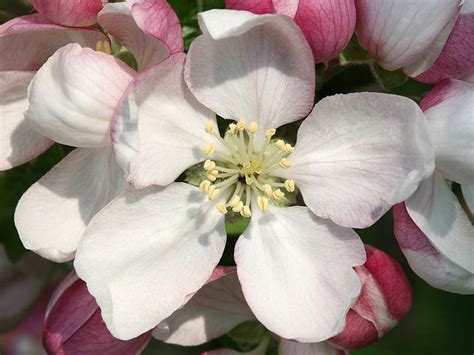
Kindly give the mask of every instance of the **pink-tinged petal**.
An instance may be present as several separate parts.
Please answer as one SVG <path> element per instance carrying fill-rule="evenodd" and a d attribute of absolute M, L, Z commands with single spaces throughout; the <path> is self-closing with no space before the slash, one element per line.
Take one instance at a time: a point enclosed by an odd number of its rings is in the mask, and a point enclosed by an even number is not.
<path fill-rule="evenodd" d="M 332 346 L 327 342 L 309 343 L 301 343 L 294 341 L 283 339 L 281 339 L 279 346 L 279 355 L 343 355 L 347 353 L 343 350 L 337 349 Z"/>
<path fill-rule="evenodd" d="M 28 107 L 27 92 L 27 88 L 35 73 L 34 72 L 12 71 L 0 72 L 0 171 L 10 169 L 33 159 L 50 147 L 54 143 L 47 138 L 42 136 L 32 129 L 24 118 L 24 113 Z"/>
<path fill-rule="evenodd" d="M 284 338 L 307 342 L 316 342 L 324 340 L 342 331 L 346 313 L 360 291 L 360 282 L 352 267 L 360 265 L 365 261 L 365 254 L 362 243 L 354 231 L 336 225 L 329 221 L 318 218 L 306 207 L 295 206 L 283 208 L 273 207 L 265 213 L 254 207 L 252 221 L 235 246 L 235 257 L 238 274 L 246 300 L 258 320 L 269 330 Z"/>
<path fill-rule="evenodd" d="M 415 80 L 428 83 L 436 83 L 446 78 L 459 78 L 473 71 L 474 69 L 474 52 L 472 44 L 474 41 L 474 2 L 471 0 L 466 0 L 461 8 L 461 12 L 441 52 L 432 66 L 420 75 L 416 76 Z"/>
<path fill-rule="evenodd" d="M 186 169 L 206 159 L 202 151 L 207 142 L 212 141 L 218 150 L 226 149 L 218 147 L 220 143 L 205 131 L 206 122 L 211 121 L 215 123 L 216 131 L 215 115 L 199 103 L 191 93 L 184 82 L 182 73 L 185 57 L 184 53 L 178 53 L 171 56 L 155 67 L 139 75 L 130 86 L 116 110 L 112 130 L 112 137 L 114 149 L 121 165 L 128 173 L 127 179 L 137 188 L 142 188 L 153 184 L 166 185 L 172 182 Z"/>
<path fill-rule="evenodd" d="M 356 301 L 351 307 L 343 332 L 330 339 L 331 343 L 340 348 L 351 350 L 362 348 L 374 342 L 387 333 L 410 311 L 412 303 L 412 289 L 400 265 L 391 257 L 382 251 L 370 246 L 366 246 L 367 260 L 365 265 L 355 268 L 362 283 L 362 290 Z"/>
<path fill-rule="evenodd" d="M 52 296 L 46 313 L 43 331 L 43 342 L 48 353 L 55 354 L 70 354 L 74 353 L 101 354 L 139 354 L 151 339 L 150 331 L 132 340 L 124 341 L 114 338 L 107 329 L 102 319 L 98 305 L 88 291 L 85 283 L 72 271 L 63 281 Z"/>
<path fill-rule="evenodd" d="M 271 14 L 276 13 L 275 6 L 274 8 L 273 0 L 260 0 L 262 1 L 254 0 L 226 0 L 225 3 L 227 9 L 236 10 L 243 10 L 251 12 L 257 14 Z"/>
<path fill-rule="evenodd" d="M 96 19 L 98 12 L 102 9 L 103 5 L 107 0 L 32 0 L 33 5 L 37 11 L 52 22 L 59 25 L 71 27 L 83 27 L 90 26 L 96 23 Z"/>
<path fill-rule="evenodd" d="M 302 30 L 312 49 L 315 63 L 324 62 L 337 57 L 346 46 L 353 35 L 356 22 L 356 13 L 354 0 L 308 0 L 304 1 L 300 1 L 297 12 L 294 19 Z"/>
<path fill-rule="evenodd" d="M 135 56 L 138 62 L 138 70 L 144 70 L 153 66 L 159 63 L 165 58 L 171 54 L 183 51 L 183 39 L 179 19 L 167 1 L 163 0 L 133 0 L 122 3 L 107 4 L 100 13 L 98 19 L 100 24 L 106 28 L 121 44 L 128 48 Z"/>
<path fill-rule="evenodd" d="M 84 47 L 90 47 L 95 48 L 97 41 L 108 41 L 107 36 L 96 29 L 70 28 L 55 25 L 39 14 L 26 15 L 28 16 L 19 17 L 7 22 L 0 26 L 0 52 L 2 55 L 0 58 L 0 71 L 10 71 L 20 70 L 29 71 L 38 70 L 45 61 L 58 49 L 71 42 L 75 42 Z"/>
<path fill-rule="evenodd" d="M 449 22 L 459 14 L 461 0 L 402 1 L 396 0 L 355 0 L 357 12 L 357 19 L 356 32 L 360 43 L 379 63 L 384 69 L 393 70 L 406 66 L 414 62 L 426 51 Z"/>
<path fill-rule="evenodd" d="M 437 285 L 438 280 L 424 279 L 436 287 L 460 293 L 472 292 L 473 282 L 474 261 L 472 257 L 474 250 L 474 228 L 458 201 L 448 185 L 441 176 L 436 173 L 433 177 L 422 182 L 416 192 L 405 203 L 409 216 L 426 237 L 437 252 L 431 254 L 441 256 L 440 260 L 447 264 L 443 259 L 449 260 L 449 275 L 444 274 L 445 268 L 441 265 L 433 273 L 444 277 L 445 284 Z M 467 271 L 469 277 L 464 277 Z M 452 268 L 456 272 L 451 273 Z M 465 292 L 462 287 L 466 287 Z M 439 277 L 442 282 L 443 278 Z"/>
<path fill-rule="evenodd" d="M 186 346 L 199 345 L 223 335 L 239 324 L 249 320 L 255 319 L 244 298 L 237 275 L 235 271 L 226 274 L 214 280 L 210 281 L 197 292 L 184 307 L 176 311 L 167 319 L 159 324 L 153 333 L 154 337 L 165 342 L 175 344 Z"/>
<path fill-rule="evenodd" d="M 188 296 L 199 290 L 208 280 L 222 255 L 226 241 L 224 218 L 214 206 L 214 201 L 210 202 L 196 187 L 182 183 L 174 183 L 164 187 L 155 186 L 145 189 L 128 191 L 113 201 L 96 216 L 89 225 L 78 249 L 74 265 L 79 276 L 87 282 L 89 291 L 97 300 L 108 328 L 115 337 L 125 340 L 135 337 L 153 328 L 182 306 L 188 300 Z"/>
<path fill-rule="evenodd" d="M 462 193 L 467 206 L 470 211 L 471 215 L 474 215 L 474 185 L 461 185 Z"/>
<path fill-rule="evenodd" d="M 114 160 L 113 154 L 110 148 L 100 149 L 77 149 L 72 152 L 37 182 L 27 190 L 18 203 L 15 213 L 15 223 L 20 237 L 25 247 L 48 259 L 59 262 L 63 262 L 72 259 L 78 244 L 88 223 L 97 212 L 115 197 L 125 189 L 125 183 L 122 171 Z"/>
<path fill-rule="evenodd" d="M 37 299 L 43 289 L 50 271 L 50 263 L 31 253 L 25 254 L 20 260 L 15 263 L 10 262 L 3 246 L 0 243 L 0 333 L 13 328 L 22 319 Z"/>
<path fill-rule="evenodd" d="M 198 15 L 200 26 L 204 34 L 198 37 L 191 45 L 185 67 L 185 79 L 190 89 L 200 102 L 224 118 L 236 120 L 256 121 L 262 129 L 275 128 L 306 116 L 310 110 L 314 100 L 315 80 L 314 64 L 310 48 L 301 32 L 292 20 L 286 16 L 270 15 L 256 15 L 245 11 L 223 10 L 211 10 Z"/>
<path fill-rule="evenodd" d="M 465 294 L 472 294 L 474 291 L 474 275 L 458 265 L 443 255 L 436 249 L 428 238 L 413 221 L 407 211 L 405 204 L 399 204 L 394 207 L 394 232 L 400 247 L 408 261 L 410 266 L 414 272 L 432 286 L 450 292 Z"/>
<path fill-rule="evenodd" d="M 427 118 L 429 127 L 435 150 L 436 160 L 436 169 L 444 176 L 461 184 L 474 184 L 474 166 L 473 162 L 474 150 L 474 84 L 458 80 L 451 80 L 447 79 L 435 86 L 425 97 L 420 104 Z"/>
<path fill-rule="evenodd" d="M 276 170 L 275 174 L 294 180 L 302 194 L 307 206 L 317 215 L 322 218 L 329 218 L 341 226 L 363 228 L 375 223 L 393 204 L 403 201 L 413 193 L 421 180 L 432 173 L 434 166 L 434 151 L 428 134 L 425 116 L 414 102 L 404 97 L 377 93 L 359 93 L 346 95 L 338 95 L 326 98 L 317 103 L 313 111 L 304 121 L 299 129 L 295 151 L 287 158 L 293 163 L 290 168 Z"/>
<path fill-rule="evenodd" d="M 119 101 L 133 77 L 134 71 L 124 63 L 107 54 L 86 48 L 82 48 L 77 44 L 70 44 L 58 50 L 39 70 L 31 83 L 29 90 L 29 95 L 30 106 L 25 116 L 29 124 L 40 133 L 59 143 L 79 147 L 91 148 L 111 145 L 110 134 L 110 127 L 114 110 Z"/>

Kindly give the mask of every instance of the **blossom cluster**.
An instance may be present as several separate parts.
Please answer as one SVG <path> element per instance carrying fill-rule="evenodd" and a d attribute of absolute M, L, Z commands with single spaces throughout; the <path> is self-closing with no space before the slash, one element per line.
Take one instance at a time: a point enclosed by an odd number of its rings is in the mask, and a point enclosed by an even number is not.
<path fill-rule="evenodd" d="M 400 264 L 383 251 L 365 244 L 354 229 L 368 228 L 393 209 L 394 235 L 412 270 L 434 288 L 461 294 L 474 294 L 474 159 L 474 0 L 444 0 L 416 1 L 380 0 L 226 0 L 226 9 L 213 9 L 197 13 L 200 33 L 185 51 L 181 21 L 166 0 L 128 0 L 120 2 L 97 0 L 32 0 L 36 13 L 12 19 L 0 26 L 0 171 L 8 170 L 33 160 L 55 144 L 73 147 L 72 151 L 23 194 L 16 207 L 14 221 L 23 247 L 57 264 L 73 260 L 74 270 L 56 288 L 47 307 L 43 333 L 43 343 L 49 353 L 140 353 L 152 337 L 175 345 L 200 345 L 223 335 L 245 321 L 259 324 L 265 332 L 250 354 L 265 354 L 276 341 L 279 354 L 341 354 L 370 345 L 389 331 L 410 311 L 412 290 Z M 431 87 L 419 103 L 408 97 L 382 92 L 355 92 L 319 98 L 316 67 L 328 72 L 340 63 L 344 49 L 355 42 L 364 53 L 364 61 L 384 72 L 397 71 Z M 1 297 L 13 300 L 16 294 L 26 292 L 25 309 L 39 291 L 37 273 L 48 270 L 44 260 L 31 253 L 22 261 L 24 278 Z M 222 266 L 223 251 L 233 247 L 228 238 L 228 226 L 244 222 L 233 252 L 232 266 Z M 18 272 L 0 248 L 0 281 Z M 214 349 L 209 354 L 234 354 L 230 349 Z M 286 134 L 290 125 L 296 135 Z M 461 193 L 452 192 L 459 184 Z"/>

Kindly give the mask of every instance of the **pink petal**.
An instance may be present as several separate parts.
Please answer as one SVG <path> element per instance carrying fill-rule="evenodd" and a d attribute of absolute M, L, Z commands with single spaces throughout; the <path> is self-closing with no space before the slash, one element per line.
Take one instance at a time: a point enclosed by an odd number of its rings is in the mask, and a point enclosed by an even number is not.
<path fill-rule="evenodd" d="M 124 341 L 114 338 L 107 329 L 102 319 L 97 303 L 87 290 L 86 284 L 73 272 L 60 284 L 51 299 L 46 315 L 43 333 L 44 344 L 48 353 L 61 354 L 84 353 L 91 354 L 126 354 L 139 353 L 148 343 L 151 337 L 150 331 L 132 340 Z"/>
<path fill-rule="evenodd" d="M 69 43 L 74 42 L 78 43 L 82 46 L 95 48 L 97 41 L 108 41 L 108 38 L 101 32 L 95 29 L 84 29 L 68 28 L 55 25 L 39 14 L 34 14 L 16 18 L 0 26 L 0 53 L 2 53 L 0 60 L 0 71 L 17 70 L 31 71 L 36 70 L 59 48 Z"/>
<path fill-rule="evenodd" d="M 474 12 L 469 12 L 465 13 L 464 10 L 468 3 L 467 0 L 461 11 L 461 13 L 440 55 L 431 67 L 426 71 L 414 79 L 427 83 L 436 83 L 446 78 L 458 78 L 464 75 L 468 74 L 474 70 Z"/>
<path fill-rule="evenodd" d="M 432 286 L 438 288 L 451 292 L 470 294 L 474 291 L 474 277 L 471 273 L 452 262 L 449 258 L 445 257 L 435 248 L 428 238 L 414 222 L 408 213 L 405 204 L 398 204 L 393 208 L 394 220 L 394 232 L 400 247 L 405 255 L 413 271 Z"/>
<path fill-rule="evenodd" d="M 32 0 L 33 5 L 38 11 L 40 13 L 54 23 L 59 25 L 73 27 L 83 27 L 93 25 L 96 21 L 97 13 L 102 9 L 103 5 L 107 0 Z"/>
<path fill-rule="evenodd" d="M 180 23 L 178 18 L 170 5 L 164 0 L 134 0 L 123 3 L 107 4 L 98 16 L 99 23 L 103 26 L 123 45 L 129 49 L 135 56 L 138 62 L 139 70 L 143 70 L 159 63 L 165 58 L 171 54 L 183 51 L 183 41 Z"/>
<path fill-rule="evenodd" d="M 234 10 L 244 10 L 252 12 L 256 14 L 267 14 L 276 13 L 276 11 L 272 0 L 226 0 L 226 8 Z"/>
<path fill-rule="evenodd" d="M 302 30 L 312 49 L 314 57 L 316 63 L 324 62 L 337 57 L 346 46 L 350 40 L 354 31 L 356 20 L 356 13 L 354 0 L 307 0 L 300 1 L 296 15 L 295 20 Z"/>

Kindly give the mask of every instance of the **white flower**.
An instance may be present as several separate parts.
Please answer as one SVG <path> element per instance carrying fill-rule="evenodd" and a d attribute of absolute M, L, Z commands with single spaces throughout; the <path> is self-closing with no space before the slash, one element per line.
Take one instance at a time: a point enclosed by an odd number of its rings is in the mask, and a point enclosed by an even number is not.
<path fill-rule="evenodd" d="M 251 218 L 248 228 L 238 240 L 235 251 L 238 273 L 245 297 L 254 314 L 267 328 L 285 338 L 315 342 L 327 339 L 343 330 L 345 314 L 360 290 L 360 283 L 352 267 L 363 264 L 365 257 L 362 242 L 349 227 L 365 227 L 372 224 L 395 203 L 402 201 L 414 192 L 420 180 L 433 172 L 433 152 L 421 110 L 411 100 L 391 95 L 362 93 L 336 96 L 320 101 L 302 124 L 294 147 L 277 140 L 275 145 L 270 139 L 278 127 L 306 116 L 313 105 L 315 75 L 312 54 L 302 34 L 288 17 L 272 15 L 259 16 L 244 12 L 218 10 L 199 14 L 199 20 L 203 34 L 192 43 L 186 62 L 185 75 L 189 90 L 182 77 L 185 54 L 176 54 L 136 78 L 115 113 L 112 134 L 115 151 L 132 184 L 142 190 L 130 190 L 110 203 L 92 220 L 78 249 L 75 264 L 78 275 L 88 283 L 89 290 L 96 298 L 107 326 L 116 337 L 129 339 L 152 328 L 170 315 L 207 281 L 223 252 L 226 242 L 224 214 L 232 209 Z M 206 179 L 199 187 L 173 182 L 185 169 L 202 161 Z M 271 203 L 296 187 L 300 189 L 307 206 L 277 207 Z M 226 119 L 234 120 L 225 139 L 220 137 L 214 116 L 210 109 Z"/>

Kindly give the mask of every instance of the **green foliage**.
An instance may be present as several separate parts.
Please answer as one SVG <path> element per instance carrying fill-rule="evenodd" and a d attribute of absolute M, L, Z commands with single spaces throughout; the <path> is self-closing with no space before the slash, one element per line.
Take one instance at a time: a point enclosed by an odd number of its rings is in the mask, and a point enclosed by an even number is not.
<path fill-rule="evenodd" d="M 246 352 L 254 350 L 260 343 L 266 334 L 268 334 L 265 328 L 261 324 L 256 321 L 248 321 L 241 324 L 232 329 L 227 335 L 219 339 L 219 343 L 220 343 L 222 347 L 229 348 L 236 350 L 240 352 Z"/>

